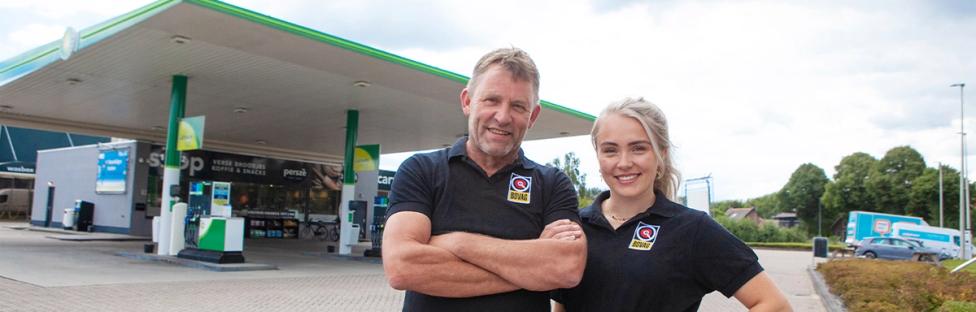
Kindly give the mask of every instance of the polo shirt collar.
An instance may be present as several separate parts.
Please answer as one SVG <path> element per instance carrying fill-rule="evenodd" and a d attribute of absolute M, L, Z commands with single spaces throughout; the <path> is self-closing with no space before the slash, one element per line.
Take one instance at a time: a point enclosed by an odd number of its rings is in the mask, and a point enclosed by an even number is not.
<path fill-rule="evenodd" d="M 456 157 L 461 157 L 468 158 L 466 147 L 466 143 L 468 139 L 468 136 L 463 136 L 456 141 L 448 150 L 448 159 L 452 159 Z M 534 163 L 526 158 L 523 150 L 519 147 L 518 153 L 518 157 L 515 162 L 514 165 L 520 166 L 526 169 L 530 169 Z"/>
<path fill-rule="evenodd" d="M 631 218 L 627 223 L 637 219 L 642 219 L 650 215 L 655 215 L 667 218 L 675 216 L 682 210 L 680 206 L 670 201 L 660 192 L 655 189 L 655 202 L 646 210 Z M 592 204 L 580 212 L 581 218 L 588 219 L 592 222 L 601 219 L 608 223 L 602 213 L 601 204 L 610 197 L 610 191 L 604 191 L 595 198 Z"/>
<path fill-rule="evenodd" d="M 664 194 L 657 190 L 655 190 L 655 202 L 650 209 L 649 209 L 643 213 L 649 214 L 653 214 L 664 217 L 668 218 L 672 217 L 676 215 L 681 211 L 680 206 L 670 201 Z"/>

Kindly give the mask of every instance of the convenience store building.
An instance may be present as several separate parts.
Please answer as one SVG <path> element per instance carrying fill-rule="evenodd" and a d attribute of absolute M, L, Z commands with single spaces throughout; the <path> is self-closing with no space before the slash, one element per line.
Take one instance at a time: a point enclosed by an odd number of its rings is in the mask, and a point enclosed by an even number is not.
<path fill-rule="evenodd" d="M 166 216 L 170 190 L 183 194 L 193 180 L 232 180 L 234 192 L 231 201 L 235 210 L 296 210 L 313 213 L 345 215 L 347 201 L 357 198 L 357 190 L 374 189 L 361 199 L 371 202 L 369 195 L 384 192 L 375 175 L 357 179 L 350 166 L 355 145 L 379 145 L 385 154 L 447 147 L 466 133 L 466 121 L 458 108 L 458 96 L 468 77 L 232 5 L 212 0 L 160 0 L 137 10 L 80 31 L 67 30 L 64 38 L 0 63 L 0 124 L 134 140 L 42 152 L 38 156 L 32 223 L 43 226 L 44 210 L 69 208 L 77 198 L 95 203 L 94 230 L 145 235 L 155 214 Z M 595 117 L 542 100 L 543 112 L 525 140 L 534 140 L 587 134 Z M 180 117 L 206 116 L 203 150 L 179 154 L 172 146 Z M 126 150 L 122 192 L 97 192 L 98 158 Z M 196 172 L 195 158 L 210 159 Z M 305 172 L 305 177 L 284 177 L 286 172 Z"/>

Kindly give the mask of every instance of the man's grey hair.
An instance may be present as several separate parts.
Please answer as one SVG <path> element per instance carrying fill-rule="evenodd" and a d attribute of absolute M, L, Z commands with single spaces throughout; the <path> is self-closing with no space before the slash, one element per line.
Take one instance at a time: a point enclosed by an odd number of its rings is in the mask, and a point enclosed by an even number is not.
<path fill-rule="evenodd" d="M 481 74 L 485 73 L 492 65 L 498 65 L 505 69 L 518 80 L 528 81 L 532 84 L 534 99 L 532 99 L 533 105 L 539 104 L 539 72 L 534 62 L 526 52 L 518 48 L 512 47 L 497 49 L 488 53 L 481 58 L 476 65 L 473 71 L 472 77 L 468 82 L 467 87 L 469 91 L 473 93 Z"/>

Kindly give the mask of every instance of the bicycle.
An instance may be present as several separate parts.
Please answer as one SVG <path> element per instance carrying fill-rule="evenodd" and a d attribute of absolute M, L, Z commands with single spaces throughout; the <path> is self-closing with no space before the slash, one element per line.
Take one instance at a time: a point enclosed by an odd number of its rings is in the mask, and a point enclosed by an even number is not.
<path fill-rule="evenodd" d="M 324 241 L 337 242 L 339 239 L 339 223 L 336 221 L 332 221 L 312 220 L 305 223 L 303 230 L 303 237 L 307 237 L 314 236 Z"/>

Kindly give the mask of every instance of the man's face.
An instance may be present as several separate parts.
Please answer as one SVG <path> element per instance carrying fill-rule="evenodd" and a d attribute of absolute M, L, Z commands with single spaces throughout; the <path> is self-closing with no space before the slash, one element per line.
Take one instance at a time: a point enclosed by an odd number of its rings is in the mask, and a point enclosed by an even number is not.
<path fill-rule="evenodd" d="M 468 151 L 474 159 L 491 158 L 503 160 L 516 154 L 521 143 L 528 129 L 532 127 L 541 109 L 535 102 L 533 84 L 526 80 L 516 80 L 509 71 L 499 66 L 493 66 L 480 75 L 476 84 L 469 89 L 464 89 L 461 94 L 462 108 L 468 120 Z"/>

